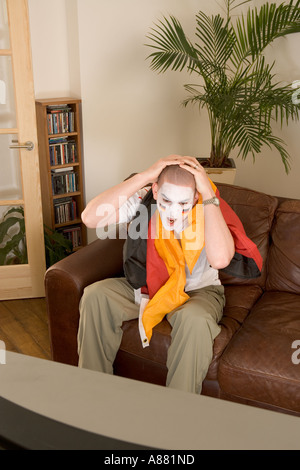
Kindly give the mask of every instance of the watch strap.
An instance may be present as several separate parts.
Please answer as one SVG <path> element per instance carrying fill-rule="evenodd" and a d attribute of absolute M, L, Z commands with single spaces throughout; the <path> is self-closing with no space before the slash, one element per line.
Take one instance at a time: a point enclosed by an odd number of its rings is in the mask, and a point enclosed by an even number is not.
<path fill-rule="evenodd" d="M 217 197 L 213 197 L 213 198 L 208 199 L 204 201 L 203 200 L 203 205 L 213 204 L 217 206 L 219 206 L 220 203 L 218 198 Z"/>

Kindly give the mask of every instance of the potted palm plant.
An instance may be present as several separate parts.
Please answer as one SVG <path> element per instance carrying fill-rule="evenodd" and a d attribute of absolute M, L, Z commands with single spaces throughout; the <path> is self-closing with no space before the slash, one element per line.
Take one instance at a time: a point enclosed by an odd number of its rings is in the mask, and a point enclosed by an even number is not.
<path fill-rule="evenodd" d="M 179 71 L 186 69 L 200 78 L 198 85 L 183 85 L 189 94 L 183 105 L 193 103 L 207 109 L 211 135 L 211 145 L 210 156 L 200 163 L 209 168 L 224 168 L 232 166 L 231 154 L 234 149 L 238 149 L 238 155 L 243 159 L 252 154 L 253 160 L 265 144 L 279 152 L 286 172 L 290 170 L 290 158 L 284 141 L 273 134 L 271 124 L 273 119 L 282 123 L 299 119 L 299 106 L 292 98 L 293 91 L 290 85 L 283 85 L 276 82 L 273 70 L 274 64 L 267 63 L 264 53 L 267 46 L 280 37 L 290 34 L 300 32 L 300 0 L 278 5 L 267 2 L 258 9 L 249 8 L 246 15 L 239 15 L 233 22 L 232 11 L 249 0 L 238 3 L 238 0 L 224 0 L 224 15 L 209 16 L 200 10 L 196 17 L 196 43 L 194 44 L 188 39 L 179 21 L 173 16 L 164 19 L 153 27 L 147 37 L 151 41 L 146 45 L 155 50 L 148 57 L 151 61 L 150 65 L 153 70 L 164 72 L 169 69 Z"/>

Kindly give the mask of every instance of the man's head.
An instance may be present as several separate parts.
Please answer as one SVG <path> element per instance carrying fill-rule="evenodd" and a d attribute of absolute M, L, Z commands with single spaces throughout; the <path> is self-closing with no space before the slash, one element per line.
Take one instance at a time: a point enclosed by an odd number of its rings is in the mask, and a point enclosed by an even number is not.
<path fill-rule="evenodd" d="M 158 178 L 158 181 L 152 185 L 153 196 L 157 203 L 158 210 L 160 214 L 163 225 L 166 230 L 174 230 L 178 232 L 182 231 L 186 217 L 198 199 L 198 195 L 196 188 L 194 176 L 188 171 L 177 165 L 170 165 L 165 167 Z"/>

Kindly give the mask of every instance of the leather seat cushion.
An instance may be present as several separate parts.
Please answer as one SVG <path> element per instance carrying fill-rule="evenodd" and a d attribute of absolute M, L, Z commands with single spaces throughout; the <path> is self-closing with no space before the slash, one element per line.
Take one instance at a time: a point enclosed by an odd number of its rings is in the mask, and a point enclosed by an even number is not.
<path fill-rule="evenodd" d="M 271 404 L 275 406 L 300 412 L 300 364 L 293 364 L 292 357 L 293 351 L 292 343 L 300 338 L 300 295 L 283 292 L 266 292 L 257 303 L 245 321 L 228 346 L 220 361 L 218 375 L 219 383 L 222 391 L 234 397 L 241 397 L 258 402 Z"/>
<path fill-rule="evenodd" d="M 167 353 L 171 340 L 171 326 L 165 318 L 162 322 L 153 329 L 153 335 L 149 347 L 143 349 L 140 338 L 138 327 L 138 320 L 131 320 L 123 323 L 123 338 L 114 365 L 114 372 L 118 375 L 129 377 L 133 379 L 147 381 L 161 385 L 165 385 L 167 373 L 166 360 L 167 362 Z M 219 360 L 226 347 L 247 316 L 251 308 L 261 295 L 262 291 L 260 286 L 225 286 L 226 305 L 224 309 L 224 313 L 220 323 L 221 331 L 215 340 L 214 344 L 213 359 L 207 375 L 207 379 L 212 380 L 216 380 Z"/>

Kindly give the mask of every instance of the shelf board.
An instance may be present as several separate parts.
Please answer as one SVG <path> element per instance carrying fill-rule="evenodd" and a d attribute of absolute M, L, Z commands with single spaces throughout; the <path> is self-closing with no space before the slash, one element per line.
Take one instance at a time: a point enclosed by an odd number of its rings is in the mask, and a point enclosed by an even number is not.
<path fill-rule="evenodd" d="M 57 224 L 55 224 L 55 228 L 59 228 L 69 226 L 71 225 L 82 224 L 82 220 L 78 218 L 76 219 L 75 219 L 71 221 L 63 223 Z"/>
<path fill-rule="evenodd" d="M 81 103 L 81 99 L 80 99 L 73 97 L 64 97 L 60 98 L 56 98 L 42 99 L 37 99 L 36 102 L 44 106 L 50 105 L 69 104 L 74 104 Z"/>
<path fill-rule="evenodd" d="M 75 192 L 73 192 L 65 193 L 57 195 L 53 195 L 53 200 L 57 199 L 64 198 L 68 197 L 81 195 L 81 192 L 79 191 Z"/>
<path fill-rule="evenodd" d="M 78 135 L 78 132 L 71 132 L 67 133 L 52 134 L 48 134 L 48 139 L 61 137 L 76 136 Z"/>
<path fill-rule="evenodd" d="M 72 162 L 68 163 L 59 165 L 56 165 L 50 166 L 50 169 L 54 169 L 67 168 L 73 166 L 78 166 L 80 165 L 79 162 Z"/>

